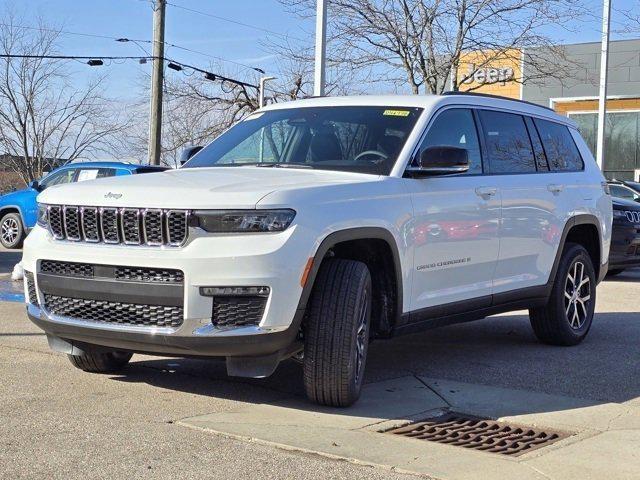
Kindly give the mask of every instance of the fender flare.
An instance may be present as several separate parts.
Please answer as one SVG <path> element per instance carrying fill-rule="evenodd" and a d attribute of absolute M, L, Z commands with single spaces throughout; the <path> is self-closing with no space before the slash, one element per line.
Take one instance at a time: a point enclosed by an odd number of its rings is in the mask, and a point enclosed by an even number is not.
<path fill-rule="evenodd" d="M 357 227 L 336 231 L 326 236 L 321 242 L 314 255 L 311 269 L 309 273 L 298 304 L 296 316 L 302 318 L 312 291 L 317 274 L 324 258 L 329 250 L 338 244 L 346 241 L 372 239 L 383 240 L 388 244 L 391 250 L 396 279 L 397 299 L 396 312 L 397 318 L 400 318 L 403 310 L 403 295 L 402 266 L 399 252 L 396 240 L 392 233 L 387 229 L 380 227 Z"/>
<path fill-rule="evenodd" d="M 549 277 L 548 288 L 549 294 L 554 283 L 558 268 L 566 242 L 566 239 L 571 229 L 576 226 L 583 225 L 592 225 L 596 227 L 598 233 L 598 237 L 600 256 L 597 263 L 594 267 L 596 270 L 598 283 L 603 279 L 607 271 L 607 264 L 602 264 L 602 253 L 603 249 L 602 238 L 602 233 L 600 223 L 597 217 L 592 214 L 580 214 L 569 218 L 564 227 L 556 254 L 551 272 Z"/>

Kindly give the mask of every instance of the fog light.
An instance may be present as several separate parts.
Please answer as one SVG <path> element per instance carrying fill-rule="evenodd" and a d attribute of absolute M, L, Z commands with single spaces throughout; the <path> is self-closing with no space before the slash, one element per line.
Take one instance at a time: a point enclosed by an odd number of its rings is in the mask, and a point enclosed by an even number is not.
<path fill-rule="evenodd" d="M 200 287 L 200 294 L 204 296 L 260 296 L 268 296 L 270 292 L 270 288 L 266 286 L 255 286 L 253 287 Z"/>

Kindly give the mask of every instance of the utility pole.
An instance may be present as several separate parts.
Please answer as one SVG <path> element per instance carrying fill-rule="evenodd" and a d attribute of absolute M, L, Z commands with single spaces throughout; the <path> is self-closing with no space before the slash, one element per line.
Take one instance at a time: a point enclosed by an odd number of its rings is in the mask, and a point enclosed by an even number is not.
<path fill-rule="evenodd" d="M 608 67 L 608 56 L 610 33 L 611 0 L 603 0 L 603 18 L 600 74 L 599 97 L 598 125 L 597 134 L 597 142 L 596 161 L 601 170 L 604 168 L 604 158 L 606 138 L 606 107 L 607 89 Z"/>
<path fill-rule="evenodd" d="M 153 6 L 154 13 L 153 18 L 153 64 L 151 94 L 151 101 L 149 121 L 150 125 L 149 134 L 149 164 L 154 165 L 160 165 L 161 143 L 162 115 L 163 77 L 164 59 L 164 40 L 166 0 L 155 0 Z"/>
<path fill-rule="evenodd" d="M 260 78 L 259 83 L 259 96 L 258 107 L 261 108 L 264 106 L 265 94 L 265 83 L 269 81 L 273 80 L 277 77 L 269 76 L 264 76 Z"/>
<path fill-rule="evenodd" d="M 325 96 L 325 74 L 326 52 L 326 37 L 327 15 L 327 0 L 317 0 L 315 42 L 315 63 L 314 86 L 314 96 Z"/>

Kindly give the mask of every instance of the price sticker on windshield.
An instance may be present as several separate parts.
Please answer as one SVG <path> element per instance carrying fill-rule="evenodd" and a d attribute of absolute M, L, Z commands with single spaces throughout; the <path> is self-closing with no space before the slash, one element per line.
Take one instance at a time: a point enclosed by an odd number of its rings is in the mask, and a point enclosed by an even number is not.
<path fill-rule="evenodd" d="M 410 114 L 410 110 L 394 110 L 388 109 L 383 112 L 383 115 L 388 116 L 406 117 Z"/>

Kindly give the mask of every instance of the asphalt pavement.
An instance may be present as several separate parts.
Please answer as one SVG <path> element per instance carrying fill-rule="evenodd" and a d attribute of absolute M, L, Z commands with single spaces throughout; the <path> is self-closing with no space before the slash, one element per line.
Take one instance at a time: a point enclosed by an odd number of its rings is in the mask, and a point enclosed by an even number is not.
<path fill-rule="evenodd" d="M 119 375 L 92 375 L 74 369 L 63 355 L 49 351 L 44 335 L 27 320 L 22 304 L 0 301 L 0 478 L 68 478 L 72 475 L 94 478 L 411 478 L 396 472 L 286 449 L 185 427 L 184 419 L 272 405 L 292 397 L 304 402 L 300 365 L 293 361 L 284 361 L 273 376 L 260 381 L 227 377 L 224 363 L 216 361 L 160 358 L 135 355 L 129 367 Z M 640 270 L 606 280 L 598 289 L 597 313 L 590 335 L 581 346 L 566 348 L 539 345 L 531 332 L 525 311 L 371 344 L 366 376 L 367 384 L 413 376 L 555 395 L 568 396 L 599 403 L 612 402 L 631 408 L 640 407 L 640 363 L 637 350 L 640 343 Z M 19 258 L 19 253 L 0 252 L 0 267 L 6 276 Z M 478 471 L 478 478 L 489 478 L 491 472 Z M 315 407 L 307 403 L 305 408 L 312 412 Z M 349 410 L 338 413 L 349 416 Z"/>

